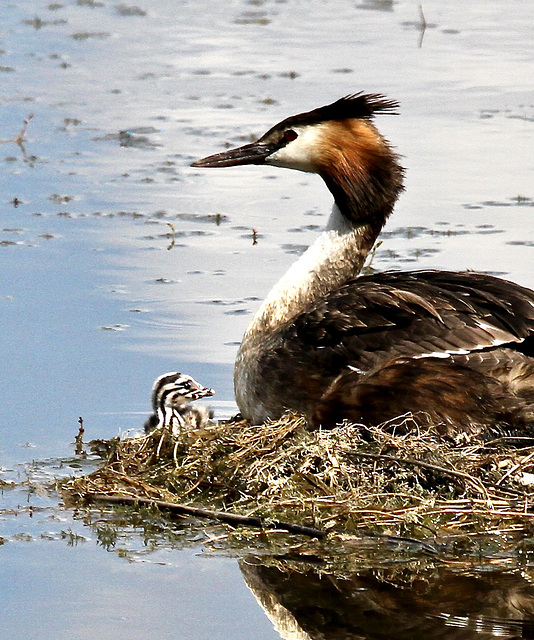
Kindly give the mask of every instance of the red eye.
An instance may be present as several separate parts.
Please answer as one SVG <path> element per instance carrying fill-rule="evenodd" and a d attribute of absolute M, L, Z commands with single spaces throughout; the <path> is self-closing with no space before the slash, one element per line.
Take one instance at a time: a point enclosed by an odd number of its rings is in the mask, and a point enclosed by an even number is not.
<path fill-rule="evenodd" d="M 284 136 L 283 137 L 285 142 L 290 142 L 294 140 L 298 137 L 298 135 L 296 131 L 292 129 L 289 129 L 284 132 Z"/>

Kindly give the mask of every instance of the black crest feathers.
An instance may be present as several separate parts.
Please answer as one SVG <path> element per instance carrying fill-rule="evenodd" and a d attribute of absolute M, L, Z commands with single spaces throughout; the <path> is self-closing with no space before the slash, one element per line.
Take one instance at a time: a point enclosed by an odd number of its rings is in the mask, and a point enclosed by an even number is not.
<path fill-rule="evenodd" d="M 398 113 L 399 103 L 380 94 L 366 94 L 362 92 L 350 95 L 343 97 L 332 103 L 298 115 L 288 118 L 277 126 L 285 126 L 310 125 L 331 120 L 338 120 L 354 118 L 368 119 L 372 118 L 375 114 L 384 114 L 395 115 Z"/>

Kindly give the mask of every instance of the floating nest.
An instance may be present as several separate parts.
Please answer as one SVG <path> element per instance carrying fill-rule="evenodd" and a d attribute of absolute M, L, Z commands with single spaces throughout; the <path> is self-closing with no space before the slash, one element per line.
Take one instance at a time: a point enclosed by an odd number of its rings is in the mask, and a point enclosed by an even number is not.
<path fill-rule="evenodd" d="M 100 468 L 89 474 L 70 480 L 63 489 L 69 501 L 138 502 L 203 511 L 208 515 L 241 518 L 244 522 L 282 528 L 292 524 L 322 533 L 376 533 L 423 538 L 468 533 L 496 534 L 531 531 L 534 512 L 534 442 L 526 438 L 511 445 L 505 437 L 487 443 L 473 438 L 460 442 L 441 436 L 433 428 L 423 428 L 409 415 L 380 427 L 345 424 L 328 431 L 309 431 L 303 417 L 287 414 L 278 421 L 253 426 L 244 421 L 235 420 L 213 424 L 174 436 L 169 431 L 158 429 L 146 435 L 93 443 L 104 461 Z"/>

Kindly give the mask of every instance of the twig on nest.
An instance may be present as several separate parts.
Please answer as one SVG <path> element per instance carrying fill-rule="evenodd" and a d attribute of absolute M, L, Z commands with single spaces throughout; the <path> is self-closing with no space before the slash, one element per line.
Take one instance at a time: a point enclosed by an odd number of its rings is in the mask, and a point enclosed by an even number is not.
<path fill-rule="evenodd" d="M 377 454 L 364 452 L 352 451 L 351 450 L 350 455 L 360 457 L 386 460 L 428 469 L 454 477 L 460 478 L 470 483 L 477 492 L 487 497 L 487 490 L 477 480 L 465 473 L 455 470 L 449 469 L 429 463 L 412 459 L 407 459 L 385 454 Z"/>
<path fill-rule="evenodd" d="M 87 493 L 84 497 L 90 501 L 136 505 L 154 506 L 181 515 L 189 515 L 204 518 L 210 518 L 233 525 L 248 526 L 264 529 L 274 529 L 321 539 L 326 536 L 326 532 L 315 528 L 296 524 L 278 521 L 267 521 L 260 517 L 254 517 L 184 505 L 160 500 L 138 497 L 133 497 L 121 495 L 114 495 Z"/>
<path fill-rule="evenodd" d="M 534 457 L 534 452 L 532 452 L 526 456 L 516 464 L 507 471 L 500 479 L 497 483 L 498 486 L 503 483 L 507 478 L 515 473 L 527 465 L 527 463 L 531 462 Z"/>

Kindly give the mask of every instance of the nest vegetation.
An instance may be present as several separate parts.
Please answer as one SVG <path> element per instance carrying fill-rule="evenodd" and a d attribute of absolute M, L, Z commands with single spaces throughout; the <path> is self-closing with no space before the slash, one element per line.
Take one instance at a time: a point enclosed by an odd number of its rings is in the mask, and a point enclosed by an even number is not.
<path fill-rule="evenodd" d="M 475 437 L 461 441 L 442 436 L 434 427 L 422 427 L 411 414 L 379 427 L 344 424 L 330 430 L 310 430 L 303 417 L 288 413 L 279 420 L 255 426 L 237 419 L 184 430 L 177 434 L 161 427 L 145 435 L 96 443 L 103 463 L 97 470 L 69 481 L 63 488 L 71 501 L 116 501 L 186 505 L 248 518 L 257 517 L 261 523 L 286 521 L 328 533 L 367 532 L 426 537 L 430 535 L 477 532 L 487 533 L 529 531 L 534 513 L 534 441 L 528 438 L 516 440 L 512 447 L 505 437 L 486 443 Z"/>

